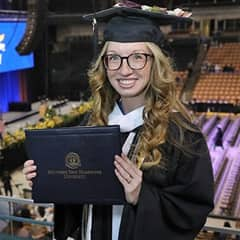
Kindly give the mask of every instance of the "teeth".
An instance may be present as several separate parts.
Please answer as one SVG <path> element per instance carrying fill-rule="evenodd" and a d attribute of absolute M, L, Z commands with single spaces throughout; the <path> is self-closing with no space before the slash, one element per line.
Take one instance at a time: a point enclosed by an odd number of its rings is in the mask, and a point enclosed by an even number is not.
<path fill-rule="evenodd" d="M 132 83 L 134 80 L 120 80 L 121 83 L 126 84 Z"/>

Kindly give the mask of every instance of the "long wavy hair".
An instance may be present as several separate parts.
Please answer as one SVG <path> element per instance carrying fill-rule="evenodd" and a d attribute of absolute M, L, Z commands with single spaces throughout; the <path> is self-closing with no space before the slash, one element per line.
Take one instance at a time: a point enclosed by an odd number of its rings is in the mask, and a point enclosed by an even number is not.
<path fill-rule="evenodd" d="M 146 90 L 144 114 L 143 115 L 144 122 L 140 137 L 137 146 L 136 156 L 137 163 L 139 167 L 149 167 L 160 163 L 162 156 L 159 146 L 166 141 L 166 135 L 170 121 L 174 122 L 179 129 L 179 141 L 173 142 L 177 147 L 182 148 L 184 133 L 183 129 L 193 129 L 187 122 L 192 121 L 186 109 L 177 97 L 176 94 L 175 78 L 170 59 L 164 55 L 160 48 L 155 43 L 145 42 L 146 46 L 149 48 L 153 55 L 153 61 L 151 70 L 149 83 Z M 96 61 L 92 65 L 88 72 L 89 80 L 89 84 L 92 92 L 93 106 L 88 125 L 107 125 L 108 121 L 108 116 L 112 111 L 115 104 L 116 100 L 120 98 L 119 94 L 116 92 L 108 81 L 105 68 L 103 64 L 102 58 L 106 52 L 109 43 L 106 42 Z M 181 117 L 177 114 L 171 114 L 175 111 L 180 113 Z"/>

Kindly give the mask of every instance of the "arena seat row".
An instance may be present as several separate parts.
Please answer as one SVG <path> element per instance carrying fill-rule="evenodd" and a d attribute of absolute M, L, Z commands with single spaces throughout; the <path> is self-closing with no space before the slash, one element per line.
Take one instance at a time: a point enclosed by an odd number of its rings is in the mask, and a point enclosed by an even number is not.
<path fill-rule="evenodd" d="M 240 43 L 223 43 L 225 44 L 221 44 L 217 47 L 210 47 L 208 52 L 206 60 L 211 63 L 214 64 L 218 64 L 222 67 L 224 67 L 224 65 L 229 64 L 235 68 L 235 70 L 240 70 Z"/>
<path fill-rule="evenodd" d="M 199 79 L 192 92 L 192 98 L 200 102 L 206 102 L 209 100 L 226 101 L 232 104 L 238 104 L 240 101 L 240 73 L 239 75 L 240 67 L 240 43 L 225 43 L 218 46 L 211 46 L 208 51 L 206 58 L 203 64 L 207 64 L 207 66 L 214 65 L 219 65 L 221 69 L 220 71 L 215 71 L 213 66 L 213 71 L 208 69 L 201 72 Z M 227 72 L 223 72 L 223 68 L 227 66 L 231 66 L 233 71 Z"/>
<path fill-rule="evenodd" d="M 239 153 L 240 151 L 239 147 L 240 135 L 240 118 L 233 115 L 229 116 L 220 117 L 216 114 L 208 117 L 202 113 L 194 122 L 204 122 L 201 127 L 202 131 L 206 138 L 210 153 L 213 169 L 215 185 L 215 208 L 213 212 L 215 214 L 226 216 L 230 215 L 233 216 L 239 216 L 240 210 L 240 202 L 239 198 L 240 190 L 240 157 Z M 220 126 L 223 131 L 223 148 L 214 148 L 214 139 L 216 132 L 217 126 Z"/>
<path fill-rule="evenodd" d="M 192 94 L 192 99 L 195 99 L 201 101 L 213 100 L 217 100 L 226 101 L 230 103 L 235 103 L 240 100 L 240 75 L 235 73 L 233 74 L 217 73 L 219 74 L 202 74 L 199 79 L 198 82 L 195 87 Z"/>

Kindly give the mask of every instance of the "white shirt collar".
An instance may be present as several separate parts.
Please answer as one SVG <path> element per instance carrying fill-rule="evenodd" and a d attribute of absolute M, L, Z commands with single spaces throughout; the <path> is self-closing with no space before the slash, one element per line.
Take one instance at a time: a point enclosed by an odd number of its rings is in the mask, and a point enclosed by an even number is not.
<path fill-rule="evenodd" d="M 113 111 L 109 114 L 108 119 L 108 125 L 120 125 L 120 131 L 123 132 L 129 132 L 142 125 L 143 125 L 143 114 L 144 106 L 139 107 L 132 111 L 124 115 L 119 107 L 119 106 L 116 102 Z"/>

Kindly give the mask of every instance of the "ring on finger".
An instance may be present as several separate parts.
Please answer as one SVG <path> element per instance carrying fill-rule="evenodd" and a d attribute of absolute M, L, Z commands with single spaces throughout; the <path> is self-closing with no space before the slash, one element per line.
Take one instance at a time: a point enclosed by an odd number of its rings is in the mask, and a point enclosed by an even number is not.
<path fill-rule="evenodd" d="M 128 176 L 127 181 L 129 185 L 131 183 L 133 178 L 129 175 Z"/>

